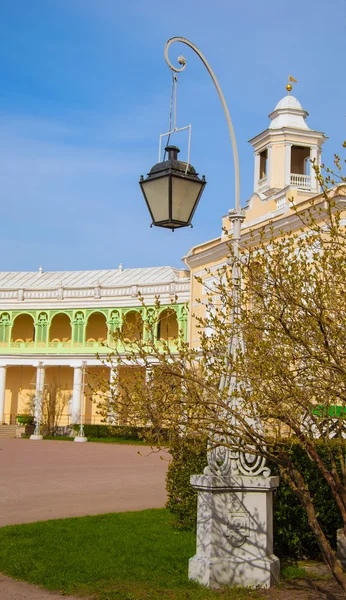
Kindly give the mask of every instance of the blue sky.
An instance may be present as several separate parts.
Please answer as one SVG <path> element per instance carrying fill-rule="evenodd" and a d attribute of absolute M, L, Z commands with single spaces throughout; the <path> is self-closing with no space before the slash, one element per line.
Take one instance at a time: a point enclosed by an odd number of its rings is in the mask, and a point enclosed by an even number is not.
<path fill-rule="evenodd" d="M 239 148 L 242 204 L 251 195 L 253 183 L 253 155 L 248 140 L 268 126 L 268 115 L 285 92 L 286 76 L 291 73 L 298 81 L 293 92 L 310 114 L 308 121 L 311 128 L 323 131 L 330 137 L 324 147 L 324 160 L 329 163 L 346 136 L 346 123 L 344 61 L 346 46 L 346 0 L 333 0 L 328 6 L 321 0 L 262 1 L 196 0 L 174 3 L 155 0 L 4 0 L 1 4 L 0 36 L 2 43 L 0 58 L 0 177 L 2 228 L 0 247 L 0 270 L 37 270 L 41 264 L 45 270 L 112 269 L 122 262 L 125 268 L 164 265 L 181 266 L 180 258 L 193 246 L 219 235 L 222 215 L 234 204 L 232 151 L 221 105 L 206 70 L 192 51 L 177 44 L 170 49 L 171 60 L 183 53 L 189 63 L 179 80 L 178 125 L 193 125 L 191 162 L 200 174 L 205 174 L 208 182 L 194 221 L 194 228 L 173 232 L 149 227 L 150 221 L 138 184 L 139 174 L 146 173 L 157 160 L 159 134 L 167 130 L 171 78 L 163 57 L 164 44 L 168 38 L 178 35 L 191 39 L 204 53 L 214 69 L 229 104 Z M 186 139 L 182 134 L 173 141 L 180 146 L 182 159 L 186 158 Z"/>

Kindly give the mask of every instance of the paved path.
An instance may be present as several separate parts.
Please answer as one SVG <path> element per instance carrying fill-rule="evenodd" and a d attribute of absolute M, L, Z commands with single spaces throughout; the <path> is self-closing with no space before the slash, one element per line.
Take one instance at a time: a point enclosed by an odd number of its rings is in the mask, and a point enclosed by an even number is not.
<path fill-rule="evenodd" d="M 1 600 L 65 600 L 81 600 L 71 596 L 63 596 L 59 594 L 46 591 L 36 586 L 23 582 L 16 581 L 0 574 L 0 596 Z"/>
<path fill-rule="evenodd" d="M 167 460 L 161 460 L 159 454 L 150 454 L 150 448 L 138 446 L 92 443 L 78 443 L 58 441 L 36 441 L 16 439 L 1 439 L 0 444 L 0 526 L 60 518 L 163 507 L 166 499 L 165 486 L 165 476 L 168 464 Z M 0 600 L 63 600 L 61 595 L 51 593 L 23 582 L 17 582 L 0 574 Z M 138 450 L 144 455 L 139 457 Z"/>
<path fill-rule="evenodd" d="M 165 486 L 165 476 L 168 464 L 167 460 L 161 460 L 158 454 L 150 454 L 149 447 L 95 443 L 79 443 L 59 441 L 37 441 L 17 439 L 1 439 L 0 444 L 0 526 L 60 518 L 163 507 L 166 499 Z M 139 456 L 138 451 L 146 456 Z"/>

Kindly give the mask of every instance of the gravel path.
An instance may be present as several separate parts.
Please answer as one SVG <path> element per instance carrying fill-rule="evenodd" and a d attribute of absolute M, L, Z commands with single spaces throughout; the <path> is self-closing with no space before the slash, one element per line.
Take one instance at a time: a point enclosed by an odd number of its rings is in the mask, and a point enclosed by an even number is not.
<path fill-rule="evenodd" d="M 73 596 L 64 596 L 56 593 L 52 593 L 30 584 L 24 582 L 16 581 L 0 574 L 0 596 L 1 600 L 63 600 L 64 598 L 67 600 L 80 600 Z"/>
<path fill-rule="evenodd" d="M 161 460 L 159 454 L 151 452 L 149 447 L 114 444 L 90 443 L 77 443 L 65 441 L 37 441 L 17 439 L 1 439 L 0 444 L 0 526 L 60 518 L 163 507 L 166 499 L 165 478 L 168 464 L 167 460 Z M 145 456 L 138 456 L 139 451 Z M 161 454 L 166 459 L 168 455 Z"/>

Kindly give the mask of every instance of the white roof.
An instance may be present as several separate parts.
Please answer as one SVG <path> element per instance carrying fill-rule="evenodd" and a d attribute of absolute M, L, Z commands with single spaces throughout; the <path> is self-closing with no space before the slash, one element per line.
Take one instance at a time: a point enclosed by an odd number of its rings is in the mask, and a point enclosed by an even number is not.
<path fill-rule="evenodd" d="M 303 108 L 299 101 L 295 97 L 288 94 L 278 102 L 273 112 L 269 115 L 271 122 L 269 129 L 280 129 L 284 127 L 307 130 L 310 130 L 305 120 L 308 114 Z"/>
<path fill-rule="evenodd" d="M 77 288 L 101 286 L 102 287 L 121 287 L 135 285 L 146 285 L 176 282 L 184 282 L 189 281 L 189 277 L 188 273 L 168 266 L 169 267 L 158 267 L 125 269 L 80 271 L 28 272 L 0 272 L 0 289 L 46 289 L 63 287 L 66 288 Z M 183 278 L 178 275 L 184 273 Z"/>
<path fill-rule="evenodd" d="M 288 109 L 303 110 L 303 108 L 299 101 L 295 97 L 290 95 L 287 95 L 281 99 L 277 104 L 274 110 L 283 109 Z"/>

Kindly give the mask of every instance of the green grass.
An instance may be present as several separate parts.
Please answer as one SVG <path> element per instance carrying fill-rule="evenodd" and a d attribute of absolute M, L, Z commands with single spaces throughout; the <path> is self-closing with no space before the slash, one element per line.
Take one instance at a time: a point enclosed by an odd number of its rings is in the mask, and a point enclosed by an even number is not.
<path fill-rule="evenodd" d="M 132 439 L 117 437 L 118 438 L 112 437 L 103 438 L 88 438 L 88 442 L 107 443 L 120 444 L 143 445 L 151 445 L 143 440 L 139 439 Z M 66 441 L 73 441 L 75 437 L 65 436 L 44 436 L 43 440 Z M 28 439 L 31 437 L 28 435 L 22 435 L 22 439 Z"/>
<path fill-rule="evenodd" d="M 281 567 L 281 575 L 282 579 L 290 580 L 299 579 L 305 579 L 308 575 L 308 574 L 304 568 L 294 565 L 286 565 Z"/>
<path fill-rule="evenodd" d="M 259 592 L 242 589 L 208 590 L 187 579 L 188 560 L 195 552 L 195 536 L 193 532 L 176 531 L 169 526 L 169 513 L 164 508 L 139 512 L 121 513 L 75 518 L 4 527 L 0 529 L 0 572 L 17 579 L 21 579 L 63 593 L 90 597 L 94 600 L 245 600 L 264 598 Z"/>

